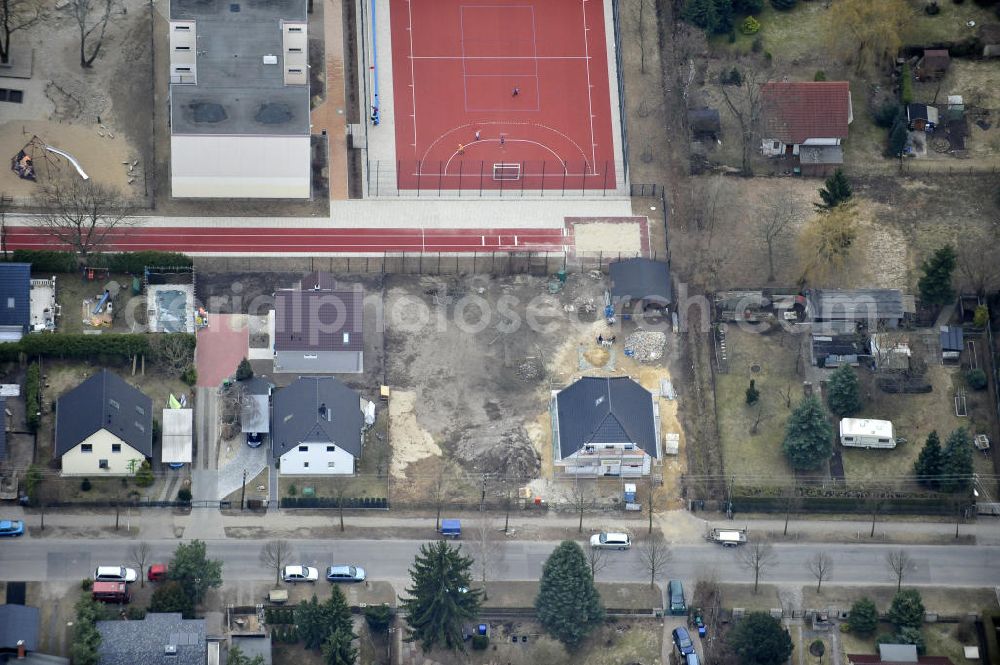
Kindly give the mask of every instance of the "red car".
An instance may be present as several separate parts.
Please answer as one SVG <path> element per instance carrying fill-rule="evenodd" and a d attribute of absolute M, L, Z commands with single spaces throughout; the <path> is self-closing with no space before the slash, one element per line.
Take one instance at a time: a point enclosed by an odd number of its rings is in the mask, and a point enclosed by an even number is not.
<path fill-rule="evenodd" d="M 162 581 L 167 579 L 167 564 L 153 564 L 149 566 L 147 577 L 148 581 L 155 582 Z"/>

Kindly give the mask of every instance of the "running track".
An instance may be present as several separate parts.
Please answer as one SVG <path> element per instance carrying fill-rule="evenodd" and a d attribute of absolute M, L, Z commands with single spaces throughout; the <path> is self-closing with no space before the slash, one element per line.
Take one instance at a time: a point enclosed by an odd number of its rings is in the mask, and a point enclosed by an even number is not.
<path fill-rule="evenodd" d="M 418 229 L 271 228 L 263 227 L 207 228 L 199 227 L 134 227 L 114 231 L 107 239 L 107 249 L 117 251 L 161 250 L 197 254 L 231 254 L 284 255 L 297 253 L 311 255 L 334 254 L 374 254 L 406 252 L 447 253 L 562 251 L 571 248 L 572 240 L 566 237 L 563 228 L 547 229 Z M 6 249 L 58 249 L 58 242 L 39 229 L 25 226 L 7 226 L 6 231 Z"/>

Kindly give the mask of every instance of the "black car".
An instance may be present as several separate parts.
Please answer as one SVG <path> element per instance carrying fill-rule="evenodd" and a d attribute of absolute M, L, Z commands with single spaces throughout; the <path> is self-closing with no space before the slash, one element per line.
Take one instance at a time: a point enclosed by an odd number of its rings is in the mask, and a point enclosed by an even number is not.
<path fill-rule="evenodd" d="M 683 656 L 695 653 L 693 643 L 687 630 L 683 627 L 677 627 L 672 632 L 673 641 L 679 653 Z"/>

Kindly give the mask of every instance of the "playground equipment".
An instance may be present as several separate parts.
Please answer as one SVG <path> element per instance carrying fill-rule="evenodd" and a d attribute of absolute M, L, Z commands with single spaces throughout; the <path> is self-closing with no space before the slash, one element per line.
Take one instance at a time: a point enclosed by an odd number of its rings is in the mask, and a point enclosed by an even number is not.
<path fill-rule="evenodd" d="M 110 310 L 111 305 L 110 300 L 110 291 L 106 289 L 103 295 L 97 303 L 92 312 L 92 314 L 96 315 L 101 313 L 106 304 Z"/>
<path fill-rule="evenodd" d="M 40 150 L 46 166 L 46 171 L 48 175 L 50 167 L 59 168 L 58 162 L 49 157 L 49 153 L 60 156 L 68 161 L 74 168 L 83 180 L 88 180 L 89 176 L 84 170 L 78 160 L 71 154 L 46 143 L 35 134 L 31 139 L 11 160 L 11 168 L 20 178 L 35 181 L 37 174 L 35 163 L 36 153 Z"/>

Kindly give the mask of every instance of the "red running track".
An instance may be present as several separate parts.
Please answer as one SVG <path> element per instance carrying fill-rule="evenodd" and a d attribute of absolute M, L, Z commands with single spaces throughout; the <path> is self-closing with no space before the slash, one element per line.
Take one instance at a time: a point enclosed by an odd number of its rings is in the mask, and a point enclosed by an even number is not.
<path fill-rule="evenodd" d="M 215 228 L 193 227 L 134 227 L 112 231 L 107 240 L 108 249 L 118 251 L 156 250 L 214 254 L 306 254 L 311 255 L 332 253 L 445 252 L 453 253 L 562 251 L 573 242 L 564 237 L 564 229 L 356 229 L 233 227 Z M 22 226 L 7 226 L 6 231 L 6 249 L 58 249 L 60 243 L 40 229 Z"/>

